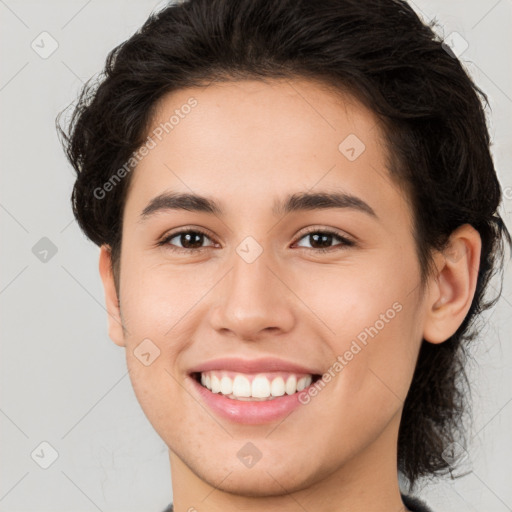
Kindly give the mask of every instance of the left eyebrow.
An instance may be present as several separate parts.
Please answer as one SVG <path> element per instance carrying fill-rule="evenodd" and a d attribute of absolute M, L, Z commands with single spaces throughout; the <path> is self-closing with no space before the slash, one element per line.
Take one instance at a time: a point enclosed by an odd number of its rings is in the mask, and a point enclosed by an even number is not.
<path fill-rule="evenodd" d="M 276 216 L 281 216 L 292 212 L 321 209 L 344 208 L 359 211 L 377 219 L 379 219 L 373 208 L 359 197 L 346 193 L 319 192 L 315 193 L 299 192 L 287 196 L 284 200 L 275 202 L 271 212 Z M 160 212 L 170 210 L 182 210 L 212 214 L 220 217 L 224 214 L 223 209 L 214 199 L 190 193 L 164 193 L 155 197 L 149 202 L 140 215 L 139 223 Z"/>

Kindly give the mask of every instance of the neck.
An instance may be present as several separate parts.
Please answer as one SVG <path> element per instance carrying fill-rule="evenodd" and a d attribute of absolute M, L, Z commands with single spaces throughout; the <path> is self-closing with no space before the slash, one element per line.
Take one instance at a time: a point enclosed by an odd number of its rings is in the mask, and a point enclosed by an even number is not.
<path fill-rule="evenodd" d="M 248 512 L 304 512 L 368 512 L 407 512 L 400 496 L 397 468 L 397 439 L 400 413 L 391 421 L 379 437 L 374 442 L 328 475 L 318 475 L 314 483 L 292 492 L 288 492 L 283 488 L 283 494 L 270 496 L 249 496 L 223 491 L 223 481 L 218 482 L 213 486 L 201 479 L 173 452 L 169 451 L 170 458 L 174 508 L 174 512 L 233 512 L 241 510 Z M 225 477 L 224 484 L 231 475 L 231 473 Z"/>

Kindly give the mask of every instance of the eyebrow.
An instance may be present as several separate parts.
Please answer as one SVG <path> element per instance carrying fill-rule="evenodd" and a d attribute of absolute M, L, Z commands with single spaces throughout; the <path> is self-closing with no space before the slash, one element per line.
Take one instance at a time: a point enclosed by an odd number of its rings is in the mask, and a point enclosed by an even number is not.
<path fill-rule="evenodd" d="M 343 208 L 358 211 L 377 219 L 378 217 L 373 208 L 360 198 L 351 194 L 340 192 L 335 193 L 329 192 L 298 192 L 288 196 L 283 200 L 274 202 L 272 213 L 276 216 L 281 216 L 292 212 L 336 208 Z M 150 201 L 141 213 L 139 222 L 143 222 L 157 213 L 172 210 L 182 210 L 212 214 L 223 217 L 223 209 L 214 199 L 190 193 L 164 193 L 157 196 Z"/>

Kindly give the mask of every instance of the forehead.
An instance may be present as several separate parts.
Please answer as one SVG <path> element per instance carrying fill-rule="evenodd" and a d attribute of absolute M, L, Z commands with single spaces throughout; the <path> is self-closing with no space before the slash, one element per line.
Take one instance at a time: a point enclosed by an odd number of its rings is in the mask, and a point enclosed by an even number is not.
<path fill-rule="evenodd" d="M 387 170 L 387 154 L 382 129 L 375 115 L 349 94 L 334 91 L 311 80 L 279 80 L 265 81 L 247 80 L 239 82 L 212 83 L 208 86 L 184 88 L 165 95 L 157 104 L 147 136 L 154 142 L 152 149 L 139 162 L 133 174 L 127 202 L 142 211 L 147 201 L 165 191 L 173 191 L 218 197 L 220 202 L 239 214 L 245 209 L 255 206 L 265 207 L 261 199 L 268 196 L 270 209 L 277 199 L 297 190 L 345 191 L 363 198 L 377 210 L 384 208 L 387 202 L 403 201 Z M 396 204 L 403 216 L 405 204 Z"/>
<path fill-rule="evenodd" d="M 228 149 L 231 158 L 237 154 L 248 157 L 257 152 L 259 161 L 269 154 L 275 162 L 278 151 L 286 157 L 294 156 L 298 159 L 303 155 L 322 154 L 340 153 L 339 144 L 349 136 L 352 141 L 360 140 L 356 149 L 361 150 L 363 143 L 372 145 L 380 140 L 382 134 L 375 115 L 351 95 L 338 91 L 320 82 L 308 80 L 276 80 L 262 81 L 253 80 L 213 83 L 202 88 L 187 88 L 165 95 L 156 105 L 149 137 L 156 130 L 163 128 L 168 139 L 187 138 L 187 145 L 203 151 L 193 156 L 224 154 Z M 267 149 L 263 154 L 260 150 L 263 145 Z M 345 157 L 352 157 L 349 152 Z"/>

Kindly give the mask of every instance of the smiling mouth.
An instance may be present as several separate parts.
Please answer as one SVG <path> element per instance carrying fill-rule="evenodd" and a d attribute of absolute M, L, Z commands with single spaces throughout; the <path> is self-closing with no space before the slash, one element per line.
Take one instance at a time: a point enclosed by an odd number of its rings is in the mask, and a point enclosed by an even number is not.
<path fill-rule="evenodd" d="M 298 393 L 320 379 L 322 375 L 316 374 L 300 374 L 288 372 L 276 372 L 249 374 L 224 370 L 212 370 L 203 372 L 193 372 L 190 376 L 203 387 L 215 394 L 219 394 L 233 400 L 246 401 L 268 401 L 278 399 L 279 397 L 292 395 Z"/>

